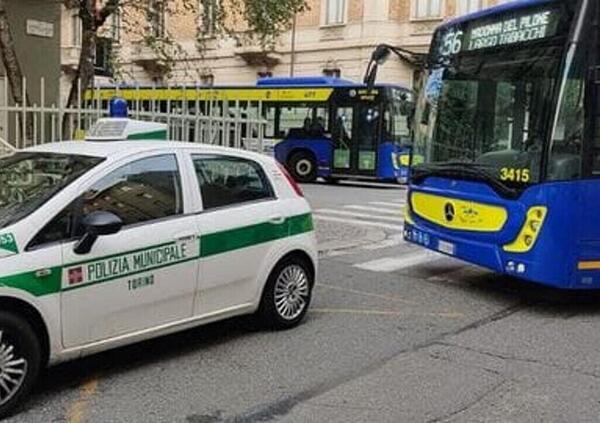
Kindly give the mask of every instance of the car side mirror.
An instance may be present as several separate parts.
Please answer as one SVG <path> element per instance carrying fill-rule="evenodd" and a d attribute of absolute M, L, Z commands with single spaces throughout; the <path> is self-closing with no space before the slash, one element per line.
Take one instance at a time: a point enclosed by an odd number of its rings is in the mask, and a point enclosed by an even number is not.
<path fill-rule="evenodd" d="M 88 254 L 91 250 L 94 244 L 100 236 L 105 236 L 118 233 L 123 228 L 123 222 L 120 217 L 110 212 L 102 211 L 98 211 L 86 215 L 83 219 L 82 224 L 85 229 L 84 234 L 74 247 L 74 252 L 79 255 Z"/>

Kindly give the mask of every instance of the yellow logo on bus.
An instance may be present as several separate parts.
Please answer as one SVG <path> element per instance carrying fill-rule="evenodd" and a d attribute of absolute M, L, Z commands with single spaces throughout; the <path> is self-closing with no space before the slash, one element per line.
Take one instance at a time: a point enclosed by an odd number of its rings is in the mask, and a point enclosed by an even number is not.
<path fill-rule="evenodd" d="M 449 229 L 479 232 L 499 232 L 504 226 L 508 217 L 507 211 L 502 207 L 460 200 L 452 198 L 416 192 L 411 195 L 411 206 L 414 213 L 423 219 Z"/>

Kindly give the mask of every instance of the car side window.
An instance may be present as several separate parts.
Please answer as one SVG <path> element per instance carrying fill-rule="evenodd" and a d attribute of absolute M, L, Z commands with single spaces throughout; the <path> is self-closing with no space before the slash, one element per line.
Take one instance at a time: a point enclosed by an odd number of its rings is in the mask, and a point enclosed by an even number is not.
<path fill-rule="evenodd" d="M 183 203 L 180 173 L 175 155 L 163 155 L 138 160 L 127 164 L 114 171 L 96 183 L 87 191 L 82 196 L 83 215 L 98 211 L 106 211 L 114 213 L 121 218 L 125 226 L 136 224 L 183 214 Z"/>
<path fill-rule="evenodd" d="M 193 156 L 193 161 L 201 192 L 204 209 L 208 210 L 274 198 L 274 191 L 261 166 L 256 162 L 242 158 L 219 156 Z"/>

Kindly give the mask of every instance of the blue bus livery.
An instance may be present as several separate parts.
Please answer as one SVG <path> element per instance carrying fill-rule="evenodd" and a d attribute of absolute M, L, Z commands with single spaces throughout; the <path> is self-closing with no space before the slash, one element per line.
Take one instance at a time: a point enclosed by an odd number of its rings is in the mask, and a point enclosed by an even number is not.
<path fill-rule="evenodd" d="M 428 76 L 416 105 L 413 153 L 423 162 L 415 165 L 411 173 L 404 235 L 407 241 L 501 273 L 562 289 L 600 289 L 600 227 L 597 209 L 600 205 L 600 47 L 598 35 L 599 4 L 598 0 L 520 0 L 448 22 L 436 31 L 428 59 Z"/>

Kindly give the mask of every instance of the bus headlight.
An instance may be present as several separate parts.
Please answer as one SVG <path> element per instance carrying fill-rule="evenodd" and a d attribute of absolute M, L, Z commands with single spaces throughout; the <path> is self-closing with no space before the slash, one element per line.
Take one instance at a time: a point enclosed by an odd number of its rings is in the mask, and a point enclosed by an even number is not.
<path fill-rule="evenodd" d="M 535 244 L 541 230 L 547 214 L 547 208 L 542 206 L 537 206 L 531 208 L 528 210 L 526 220 L 518 236 L 515 241 L 503 247 L 504 251 L 512 253 L 525 253 L 530 251 Z"/>

